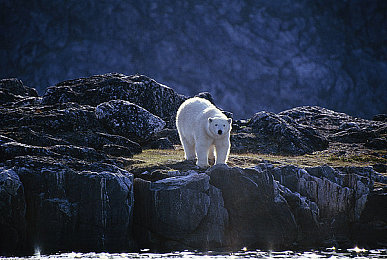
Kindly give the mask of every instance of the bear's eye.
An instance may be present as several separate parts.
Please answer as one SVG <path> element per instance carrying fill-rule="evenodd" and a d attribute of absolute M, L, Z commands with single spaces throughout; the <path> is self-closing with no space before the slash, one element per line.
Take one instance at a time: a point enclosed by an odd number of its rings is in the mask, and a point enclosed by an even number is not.
<path fill-rule="evenodd" d="M 215 124 L 215 126 L 218 126 L 218 124 Z"/>
<path fill-rule="evenodd" d="M 225 125 L 222 126 L 225 127 Z"/>

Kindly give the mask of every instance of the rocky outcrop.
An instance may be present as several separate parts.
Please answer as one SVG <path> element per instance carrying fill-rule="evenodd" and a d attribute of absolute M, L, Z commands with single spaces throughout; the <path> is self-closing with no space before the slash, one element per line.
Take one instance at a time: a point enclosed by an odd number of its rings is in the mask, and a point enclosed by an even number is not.
<path fill-rule="evenodd" d="M 301 247 L 314 247 L 318 245 L 347 247 L 360 240 L 355 228 L 365 216 L 374 202 L 372 191 L 374 181 L 381 176 L 370 168 L 357 168 L 353 167 L 333 168 L 327 166 L 308 168 L 300 168 L 293 166 L 276 167 L 266 163 L 249 169 L 231 168 L 224 165 L 213 166 L 204 173 L 193 170 L 185 172 L 170 172 L 158 175 L 152 174 L 153 181 L 136 178 L 134 184 L 136 201 L 134 214 L 135 218 L 135 235 L 139 240 L 140 246 L 167 250 L 189 248 L 193 249 L 224 248 L 239 249 L 243 247 L 267 249 Z M 375 225 L 375 221 L 363 223 L 363 232 L 366 225 Z M 148 174 L 144 172 L 144 176 L 137 175 L 148 179 Z M 384 219 L 379 213 L 379 221 Z M 383 238 L 379 243 L 384 243 Z"/>
<path fill-rule="evenodd" d="M 387 178 L 370 167 L 313 167 L 279 166 L 259 162 L 253 167 L 246 169 L 221 165 L 214 166 L 205 171 L 188 161 L 142 168 L 131 167 L 137 163 L 145 163 L 130 158 L 144 149 L 173 149 L 179 142 L 178 134 L 172 123 L 178 106 L 184 97 L 144 76 L 126 76 L 119 74 L 109 74 L 63 82 L 49 89 L 42 99 L 17 80 L 1 81 L 3 93 L 13 91 L 0 106 L 0 248 L 0 254 L 31 254 L 37 247 L 43 252 L 72 251 L 128 251 L 146 248 L 161 250 L 199 249 L 204 250 L 236 250 L 243 247 L 265 249 L 326 246 L 352 246 L 355 241 L 372 247 L 386 242 L 382 235 L 386 228 L 385 214 L 376 207 L 383 204 Z M 353 131 L 368 131 L 373 137 L 359 144 L 365 146 L 385 137 L 385 122 L 358 119 L 318 107 L 300 107 L 277 114 L 261 111 L 248 120 L 234 120 L 231 142 L 233 151 L 298 155 L 324 149 L 330 143 L 345 140 L 337 138 Z M 378 239 L 371 239 L 367 229 L 376 232 Z M 208 93 L 201 93 L 203 97 L 212 98 Z M 364 139 L 352 136 L 357 143 Z M 384 164 L 380 164 L 377 169 L 383 169 Z"/>
<path fill-rule="evenodd" d="M 142 75 L 127 76 L 122 74 L 112 73 L 111 74 L 99 75 L 88 78 L 84 78 L 66 81 L 59 83 L 55 86 L 48 88 L 42 99 L 42 104 L 47 105 L 62 103 L 74 102 L 78 104 L 96 106 L 102 103 L 112 100 L 123 100 L 131 102 L 147 110 L 151 113 L 167 121 L 170 125 L 174 125 L 175 121 L 176 112 L 181 103 L 185 100 L 185 97 L 176 93 L 175 91 L 168 87 L 158 83 L 154 80 Z"/>
<path fill-rule="evenodd" d="M 360 148 L 366 148 L 378 150 L 382 150 L 387 149 L 387 126 L 386 122 L 380 121 L 375 121 L 358 118 L 317 106 L 303 106 L 284 111 L 277 114 L 264 111 L 256 113 L 251 119 L 234 121 L 233 130 L 231 137 L 232 151 L 237 153 L 241 152 L 264 153 L 290 155 L 300 155 L 326 149 L 331 144 L 350 144 Z"/>
<path fill-rule="evenodd" d="M 292 118 L 263 111 L 255 114 L 246 124 L 244 128 L 237 129 L 235 134 L 233 134 L 231 138 L 232 144 L 232 151 L 237 152 L 258 152 L 289 155 L 299 155 L 319 150 L 322 150 L 328 147 L 328 141 L 311 127 L 310 127 L 296 123 Z"/>
<path fill-rule="evenodd" d="M 171 147 L 165 136 L 156 136 L 167 124 L 161 117 L 167 120 L 170 124 L 174 125 L 176 110 L 185 97 L 177 94 L 171 89 L 156 82 L 144 76 L 136 76 L 128 77 L 121 74 L 108 74 L 93 77 L 64 82 L 47 90 L 42 99 L 37 98 L 36 102 L 21 104 L 10 98 L 0 109 L 0 118 L 1 122 L 0 133 L 5 138 L 10 138 L 8 142 L 4 141 L 1 149 L 5 155 L 0 160 L 8 159 L 18 155 L 32 155 L 37 152 L 51 156 L 68 154 L 86 160 L 88 155 L 92 160 L 98 155 L 101 160 L 109 156 L 132 155 L 141 152 L 141 148 L 138 143 L 155 147 Z M 34 94 L 18 80 L 3 80 L 3 90 L 12 89 L 17 94 Z M 148 107 L 152 112 L 147 111 L 143 106 Z M 138 103 L 132 103 L 126 100 L 134 101 Z"/>
<path fill-rule="evenodd" d="M 373 149 L 387 149 L 387 141 L 386 137 L 387 131 L 387 123 L 382 121 L 367 120 L 365 119 L 353 117 L 346 114 L 333 111 L 325 108 L 314 106 L 303 106 L 284 111 L 278 114 L 281 116 L 286 116 L 292 118 L 296 123 L 311 127 L 330 141 L 344 143 L 361 143 Z"/>
<path fill-rule="evenodd" d="M 15 196 L 19 195 L 19 200 L 24 203 L 19 206 L 21 208 L 9 207 L 14 210 L 7 214 L 19 214 L 19 218 L 12 219 L 16 224 L 19 239 L 13 245 L 28 252 L 34 251 L 36 245 L 44 252 L 63 250 L 119 250 L 133 247 L 133 243 L 131 229 L 134 198 L 133 193 L 133 176 L 127 172 L 115 166 L 101 163 L 90 163 L 75 162 L 64 158 L 60 160 L 43 157 L 20 156 L 6 162 L 2 169 L 1 176 L 8 175 L 5 188 L 10 187 L 10 172 L 14 175 L 14 181 L 19 181 L 13 185 L 13 190 L 8 189 L 9 195 Z M 11 248 L 2 246 L 2 250 L 13 252 Z M 13 227 L 12 223 L 7 223 L 9 228 Z M 16 201 L 14 197 L 10 202 Z M 21 190 L 17 194 L 19 186 Z"/>
<path fill-rule="evenodd" d="M 100 94 L 109 101 L 99 104 L 74 99 L 72 103 L 66 96 L 72 91 L 61 93 L 61 100 L 49 99 L 50 91 L 57 93 L 58 89 L 51 89 L 43 98 L 35 97 L 36 93 L 23 85 L 20 80 L 2 80 L 0 85 L 2 93 L 12 93 L 17 99 L 10 97 L 0 105 L 0 211 L 2 212 L 0 220 L 0 230 L 3 235 L 0 241 L 0 254 L 31 253 L 37 248 L 45 252 L 55 252 L 59 250 L 95 251 L 108 250 L 113 251 L 132 250 L 137 247 L 132 236 L 134 197 L 133 192 L 133 175 L 122 168 L 133 162 L 127 159 L 142 151 L 141 145 L 131 140 L 146 142 L 166 125 L 164 121 L 136 104 L 120 100 L 109 100 L 115 96 Z M 93 92 L 86 82 L 92 83 L 94 79 L 82 79 L 85 92 Z M 93 94 L 88 97 L 86 93 L 83 98 L 92 100 Z M 34 98 L 34 102 L 24 102 L 29 98 Z M 164 88 L 153 82 L 155 87 Z M 160 104 L 165 102 L 159 99 Z"/>

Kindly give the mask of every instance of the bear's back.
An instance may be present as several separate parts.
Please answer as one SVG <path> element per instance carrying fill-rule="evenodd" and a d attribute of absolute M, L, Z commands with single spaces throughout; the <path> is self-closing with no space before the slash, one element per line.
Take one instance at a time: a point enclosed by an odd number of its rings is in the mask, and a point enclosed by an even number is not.
<path fill-rule="evenodd" d="M 188 99 L 184 102 L 183 103 L 178 110 L 177 115 L 177 121 L 186 121 L 191 122 L 196 120 L 198 116 L 202 115 L 204 111 L 205 110 L 209 108 L 216 108 L 207 100 L 202 98 L 194 97 L 196 98 L 192 98 Z"/>

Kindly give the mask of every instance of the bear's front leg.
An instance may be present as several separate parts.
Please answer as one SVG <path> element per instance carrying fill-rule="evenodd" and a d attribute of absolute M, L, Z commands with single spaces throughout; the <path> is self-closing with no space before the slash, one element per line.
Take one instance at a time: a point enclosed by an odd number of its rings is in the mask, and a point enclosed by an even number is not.
<path fill-rule="evenodd" d="M 195 158 L 195 145 L 192 139 L 190 143 L 186 138 L 181 137 L 181 142 L 183 146 L 185 154 L 185 159 L 188 160 L 194 160 Z"/>
<path fill-rule="evenodd" d="M 197 165 L 201 168 L 205 168 L 209 167 L 208 160 L 208 153 L 211 143 L 210 141 L 204 140 L 200 140 L 202 141 L 198 141 L 195 146 L 196 150 L 197 160 Z"/>
<path fill-rule="evenodd" d="M 211 145 L 209 149 L 208 154 L 209 164 L 214 164 L 215 162 L 215 146 L 213 145 Z"/>
<path fill-rule="evenodd" d="M 215 164 L 226 164 L 229 154 L 230 148 L 230 144 L 229 137 L 227 140 L 221 141 L 216 142 L 215 147 L 216 145 L 216 159 Z"/>

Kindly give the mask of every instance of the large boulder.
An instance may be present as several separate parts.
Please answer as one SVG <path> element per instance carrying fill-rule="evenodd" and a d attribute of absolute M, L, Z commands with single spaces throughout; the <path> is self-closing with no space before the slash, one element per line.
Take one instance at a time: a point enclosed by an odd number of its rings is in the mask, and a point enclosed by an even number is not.
<path fill-rule="evenodd" d="M 204 249 L 220 247 L 226 245 L 225 234 L 228 218 L 227 210 L 224 207 L 223 199 L 220 190 L 209 184 L 209 176 L 205 174 L 191 171 L 185 175 L 166 178 L 155 182 L 148 181 L 136 178 L 134 183 L 136 204 L 134 213 L 135 223 L 136 235 L 139 240 L 140 246 L 163 249 L 183 249 L 187 247 Z"/>
<path fill-rule="evenodd" d="M 99 104 L 96 108 L 95 112 L 96 116 L 105 126 L 108 132 L 119 135 L 126 136 L 135 140 L 144 142 L 164 128 L 166 124 L 160 117 L 154 115 L 140 106 L 124 100 L 112 100 L 107 102 Z"/>
<path fill-rule="evenodd" d="M 329 140 L 334 142 L 349 143 L 362 143 L 371 148 L 378 149 L 387 149 L 387 140 L 385 136 L 387 133 L 387 126 L 386 122 L 382 121 L 369 120 L 353 117 L 346 114 L 330 110 L 322 107 L 314 106 L 303 106 L 290 109 L 282 112 L 277 115 L 282 116 L 286 116 L 291 118 L 297 123 L 311 127 Z"/>
<path fill-rule="evenodd" d="M 128 76 L 116 73 L 100 75 L 87 78 L 83 78 L 61 82 L 54 86 L 47 89 L 42 101 L 46 105 L 52 105 L 58 103 L 75 102 L 79 104 L 87 104 L 95 107 L 101 103 L 116 99 L 125 100 L 136 104 L 144 108 L 153 114 L 159 116 L 172 125 L 174 125 L 174 119 L 178 108 L 185 99 L 185 97 L 176 93 L 175 91 L 168 87 L 158 83 L 154 80 L 145 76 L 140 75 Z"/>
<path fill-rule="evenodd" d="M 53 159 L 42 157 L 21 156 L 6 162 L 2 174 L 12 173 L 20 178 L 19 185 L 23 187 L 25 196 L 19 200 L 25 199 L 26 209 L 21 208 L 11 214 L 23 214 L 21 221 L 17 223 L 21 225 L 25 222 L 28 236 L 25 245 L 26 249 L 32 251 L 37 247 L 44 252 L 63 250 L 99 251 L 104 250 L 120 250 L 133 248 L 132 231 L 132 216 L 134 200 L 133 193 L 133 176 L 127 172 L 115 166 L 101 163 L 87 163 L 80 161 L 61 159 Z M 16 196 L 17 185 L 14 190 Z"/>
<path fill-rule="evenodd" d="M 247 123 L 245 127 L 237 130 L 231 137 L 232 151 L 237 152 L 257 152 L 288 155 L 300 155 L 313 152 L 318 150 L 322 150 L 328 147 L 328 141 L 311 127 L 299 124 L 289 117 L 283 116 L 268 112 L 263 111 L 255 114 Z"/>

